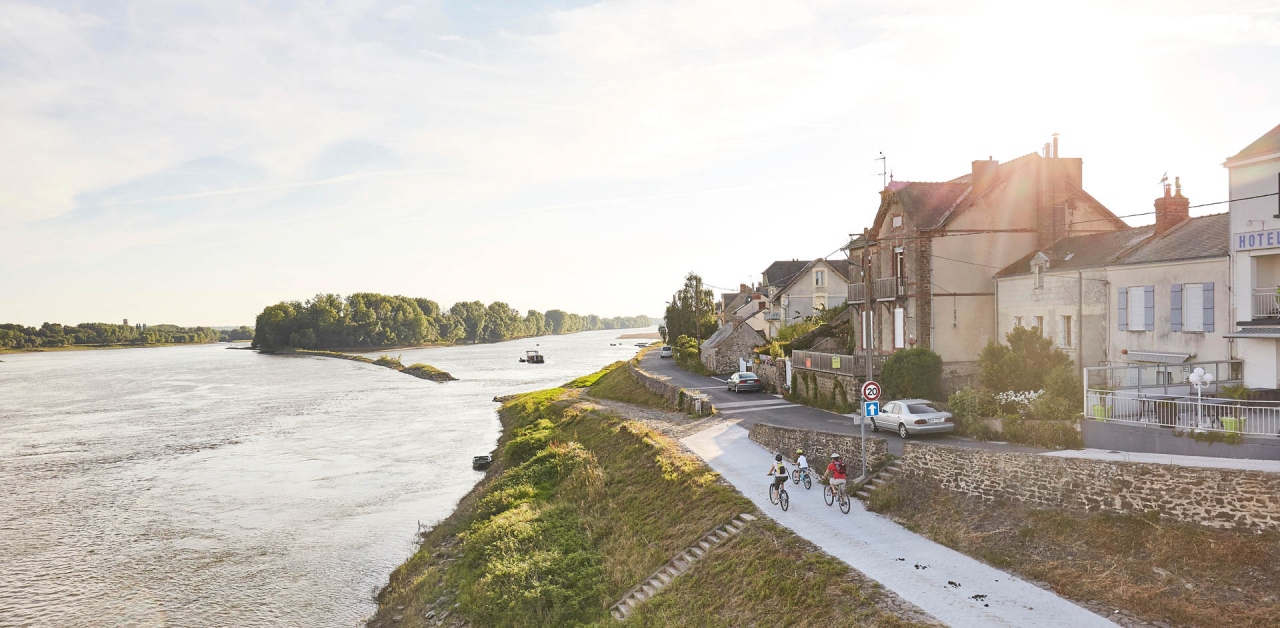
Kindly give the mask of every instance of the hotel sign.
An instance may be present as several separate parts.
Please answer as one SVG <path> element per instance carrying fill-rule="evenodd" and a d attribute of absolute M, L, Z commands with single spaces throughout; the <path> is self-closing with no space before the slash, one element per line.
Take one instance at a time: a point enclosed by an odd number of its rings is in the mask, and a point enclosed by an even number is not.
<path fill-rule="evenodd" d="M 1280 247 L 1280 229 L 1279 229 L 1234 234 L 1233 237 L 1235 250 L 1248 250 Z"/>

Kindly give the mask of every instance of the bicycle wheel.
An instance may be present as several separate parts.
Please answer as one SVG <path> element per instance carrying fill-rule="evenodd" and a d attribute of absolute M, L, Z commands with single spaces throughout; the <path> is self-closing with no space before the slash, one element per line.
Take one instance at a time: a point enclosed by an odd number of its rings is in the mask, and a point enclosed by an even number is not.
<path fill-rule="evenodd" d="M 801 472 L 797 469 L 798 470 L 793 470 L 791 474 L 791 478 L 792 482 L 797 484 L 800 482 Z"/>
<path fill-rule="evenodd" d="M 834 498 L 834 493 L 832 488 L 829 484 L 824 487 L 824 500 L 828 506 L 832 505 Z"/>
<path fill-rule="evenodd" d="M 770 486 L 769 491 L 768 490 L 770 502 L 774 504 L 778 503 L 778 486 L 775 484 Z"/>
<path fill-rule="evenodd" d="M 850 512 L 851 506 L 851 500 L 846 494 L 842 493 L 840 496 L 840 504 L 839 506 L 842 513 L 847 514 Z"/>
<path fill-rule="evenodd" d="M 803 482 L 806 489 L 811 489 L 812 483 L 811 476 L 807 473 L 803 475 Z"/>
<path fill-rule="evenodd" d="M 779 496 L 781 508 L 784 511 L 788 510 L 789 504 L 789 496 L 785 489 L 781 491 Z"/>

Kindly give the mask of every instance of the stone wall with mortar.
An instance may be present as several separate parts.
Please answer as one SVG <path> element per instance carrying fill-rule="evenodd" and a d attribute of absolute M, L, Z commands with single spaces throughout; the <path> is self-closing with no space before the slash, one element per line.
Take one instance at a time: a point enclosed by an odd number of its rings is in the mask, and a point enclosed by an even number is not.
<path fill-rule="evenodd" d="M 861 440 L 859 436 L 781 427 L 757 422 L 749 428 L 749 438 L 772 452 L 784 454 L 788 460 L 794 460 L 795 449 L 804 449 L 811 465 L 815 468 L 825 468 L 826 464 L 825 459 L 833 452 L 840 453 L 854 475 L 858 472 L 852 468 L 860 463 L 861 453 Z M 868 464 L 873 466 L 887 457 L 887 440 L 869 437 L 866 442 Z"/>
<path fill-rule="evenodd" d="M 831 400 L 836 380 L 840 381 L 845 390 L 847 402 L 855 405 L 860 402 L 860 391 L 863 379 L 846 375 L 830 373 L 811 369 L 797 368 L 793 365 L 793 372 L 797 378 L 798 394 L 807 397 L 820 397 Z M 816 380 L 816 391 L 812 391 L 801 377 L 812 375 Z"/>
<path fill-rule="evenodd" d="M 1104 511 L 1137 514 L 1155 511 L 1173 519 L 1217 528 L 1280 529 L 1280 474 L 1259 471 L 1201 468 L 1159 464 L 1102 461 L 905 442 L 900 474 L 907 480 L 935 483 L 945 490 L 972 497 L 1007 500 L 1042 508 L 1058 508 L 1090 512 Z"/>
<path fill-rule="evenodd" d="M 654 375 L 642 370 L 633 363 L 628 362 L 627 366 L 633 377 L 648 389 L 663 397 L 674 409 L 700 416 L 710 415 L 715 411 L 708 395 L 697 391 L 690 391 L 670 383 L 667 378 Z"/>
<path fill-rule="evenodd" d="M 782 393 L 787 385 L 786 378 L 786 371 L 785 362 L 778 361 L 773 364 L 752 364 L 751 369 L 762 381 L 769 392 Z"/>

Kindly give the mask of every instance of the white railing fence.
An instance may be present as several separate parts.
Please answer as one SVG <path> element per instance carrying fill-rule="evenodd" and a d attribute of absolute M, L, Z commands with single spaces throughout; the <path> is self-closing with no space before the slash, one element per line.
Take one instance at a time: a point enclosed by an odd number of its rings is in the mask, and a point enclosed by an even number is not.
<path fill-rule="evenodd" d="M 1089 419 L 1132 423 L 1159 427 L 1182 428 L 1195 430 L 1238 433 L 1244 435 L 1280 436 L 1280 402 L 1250 401 L 1205 397 L 1199 400 L 1195 397 L 1162 395 L 1158 392 L 1144 393 L 1128 390 L 1085 389 L 1085 416 Z"/>
<path fill-rule="evenodd" d="M 1252 291 L 1252 318 L 1257 319 L 1257 318 L 1280 317 L 1280 299 L 1275 286 L 1268 288 L 1254 288 Z"/>

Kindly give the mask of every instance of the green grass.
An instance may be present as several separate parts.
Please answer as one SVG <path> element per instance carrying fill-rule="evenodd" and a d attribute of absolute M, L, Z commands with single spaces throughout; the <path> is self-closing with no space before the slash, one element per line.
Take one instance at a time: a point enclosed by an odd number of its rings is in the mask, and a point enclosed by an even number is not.
<path fill-rule="evenodd" d="M 592 374 L 579 377 L 563 385 L 562 388 L 588 388 L 593 386 L 603 376 L 625 365 L 625 361 L 619 361 L 605 367 L 605 368 Z"/>
<path fill-rule="evenodd" d="M 677 553 L 737 513 L 756 511 L 749 501 L 721 482 L 715 473 L 664 436 L 639 423 L 580 402 L 577 391 L 559 388 L 516 396 L 505 403 L 499 413 L 505 429 L 499 446 L 502 454 L 486 479 L 464 499 L 455 513 L 427 533 L 418 552 L 394 572 L 379 597 L 379 610 L 368 626 L 392 625 L 391 616 L 403 616 L 396 626 L 432 626 L 424 617 L 428 608 L 448 609 L 476 626 L 614 626 L 608 607 Z M 735 625 L 832 624 L 901 625 L 876 609 L 844 564 L 808 549 L 791 533 L 760 521 L 719 547 L 627 621 L 639 625 Z M 624 369 L 614 369 L 598 378 L 596 386 Z"/>
<path fill-rule="evenodd" d="M 670 405 L 662 396 L 647 388 L 634 377 L 629 369 L 610 367 L 590 386 L 589 396 L 658 408 L 670 409 Z"/>
<path fill-rule="evenodd" d="M 394 358 L 384 354 L 375 360 L 364 356 L 334 351 L 295 349 L 288 349 L 280 352 L 284 354 L 296 354 L 335 358 L 370 364 L 387 368 L 420 378 L 440 382 L 457 380 L 451 374 L 430 365 L 418 362 L 406 368 L 401 362 L 399 356 Z"/>

